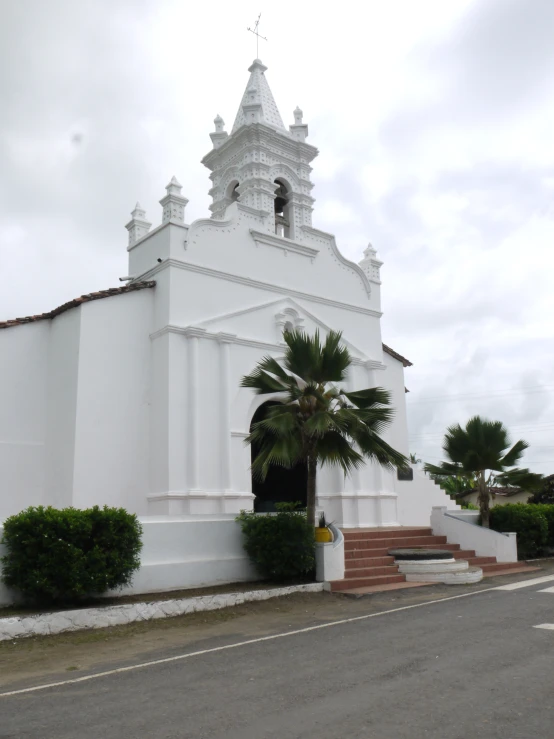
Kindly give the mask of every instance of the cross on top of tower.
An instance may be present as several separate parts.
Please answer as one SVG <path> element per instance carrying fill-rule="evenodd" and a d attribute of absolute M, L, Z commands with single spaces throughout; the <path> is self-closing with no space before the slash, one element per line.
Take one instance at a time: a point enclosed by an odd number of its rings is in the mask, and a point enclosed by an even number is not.
<path fill-rule="evenodd" d="M 264 37 L 259 34 L 259 26 L 261 15 L 260 13 L 254 25 L 254 28 L 247 27 L 247 31 L 252 32 L 256 37 L 256 58 L 259 58 L 259 40 L 260 38 L 267 41 L 268 39 Z"/>

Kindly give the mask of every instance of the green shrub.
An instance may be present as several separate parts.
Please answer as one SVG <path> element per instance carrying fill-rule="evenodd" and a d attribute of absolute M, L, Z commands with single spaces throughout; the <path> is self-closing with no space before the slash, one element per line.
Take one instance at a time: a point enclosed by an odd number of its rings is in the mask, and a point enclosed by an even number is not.
<path fill-rule="evenodd" d="M 546 518 L 540 510 L 540 506 L 519 503 L 492 507 L 490 513 L 490 528 L 500 532 L 517 532 L 518 555 L 519 559 L 527 559 L 532 557 L 539 556 L 543 553 L 548 541 L 548 523 Z"/>
<path fill-rule="evenodd" d="M 142 528 L 136 516 L 122 509 L 96 506 L 87 510 L 68 508 L 62 510 L 42 506 L 29 508 L 5 520 L 3 541 L 8 553 L 1 558 L 3 583 L 18 590 L 29 600 L 40 604 L 74 602 L 84 597 L 101 594 L 107 590 L 121 587 L 129 583 L 133 574 L 140 566 L 141 537 Z"/>
<path fill-rule="evenodd" d="M 236 520 L 240 523 L 244 537 L 244 548 L 260 575 L 265 579 L 284 581 L 306 576 L 313 571 L 315 564 L 315 540 L 314 527 L 308 524 L 305 511 L 296 511 L 296 504 L 278 503 L 276 506 L 278 513 L 270 515 L 242 511 Z"/>
<path fill-rule="evenodd" d="M 548 526 L 548 538 L 547 543 L 548 547 L 554 548 L 554 504 L 527 504 L 532 506 L 533 509 L 537 510 L 546 518 Z"/>

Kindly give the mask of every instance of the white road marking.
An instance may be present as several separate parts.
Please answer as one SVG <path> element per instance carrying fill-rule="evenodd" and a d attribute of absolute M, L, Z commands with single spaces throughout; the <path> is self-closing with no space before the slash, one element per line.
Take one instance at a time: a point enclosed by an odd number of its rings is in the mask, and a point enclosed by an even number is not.
<path fill-rule="evenodd" d="M 540 584 L 554 580 L 554 575 L 549 575 L 551 576 L 547 576 L 520 581 L 506 585 L 501 586 L 494 588 L 495 590 L 508 591 L 514 590 L 526 587 Z"/>
<path fill-rule="evenodd" d="M 550 593 L 554 593 L 554 587 L 549 587 L 551 588 L 548 588 L 537 591 L 538 592 Z"/>
<path fill-rule="evenodd" d="M 366 620 L 380 616 L 459 599 L 497 590 L 498 588 L 493 587 L 417 604 L 410 605 L 370 614 L 339 620 L 295 630 L 202 650 L 114 669 L 62 681 L 1 693 L 0 698 L 34 692 L 50 688 L 79 683 L 108 676 L 187 659 L 197 656 L 214 653 L 249 645 L 282 638 L 350 623 Z"/>
<path fill-rule="evenodd" d="M 147 662 L 137 664 L 58 682 L 40 685 L 8 692 L 0 693 L 0 698 L 33 692 L 66 685 L 79 683 L 103 677 L 187 659 L 194 657 L 272 640 L 346 624 L 370 619 L 378 616 L 385 615 L 476 595 L 483 593 L 500 590 L 512 590 L 554 580 L 554 575 L 521 581 L 508 585 L 488 588 L 458 595 L 370 614 L 330 622 L 318 625 L 226 645 Z M 534 627 L 554 629 L 554 625 L 545 624 Z M 554 591 L 554 587 L 547 592 Z"/>

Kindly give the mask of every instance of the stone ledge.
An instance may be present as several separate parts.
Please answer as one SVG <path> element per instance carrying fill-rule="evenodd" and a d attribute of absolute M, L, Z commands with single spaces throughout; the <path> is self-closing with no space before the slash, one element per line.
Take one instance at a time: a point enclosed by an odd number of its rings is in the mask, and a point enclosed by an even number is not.
<path fill-rule="evenodd" d="M 25 617 L 0 618 L 0 641 L 39 635 L 50 635 L 85 629 L 97 629 L 137 622 L 225 608 L 248 602 L 260 601 L 301 592 L 322 592 L 324 583 L 309 583 L 307 584 L 243 592 L 234 592 L 162 601 L 144 602 L 124 605 L 51 612 Z"/>

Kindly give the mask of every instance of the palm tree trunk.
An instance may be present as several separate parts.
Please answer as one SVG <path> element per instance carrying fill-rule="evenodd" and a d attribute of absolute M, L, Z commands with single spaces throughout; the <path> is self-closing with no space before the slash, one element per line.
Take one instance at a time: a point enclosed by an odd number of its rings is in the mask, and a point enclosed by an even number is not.
<path fill-rule="evenodd" d="M 308 455 L 307 462 L 307 522 L 315 527 L 315 513 L 316 491 L 317 458 L 313 453 Z"/>
<path fill-rule="evenodd" d="M 489 528 L 490 511 L 489 498 L 489 492 L 487 488 L 484 469 L 479 472 L 478 483 L 479 492 L 478 497 L 481 519 L 481 525 L 486 528 Z"/>

